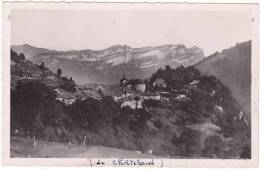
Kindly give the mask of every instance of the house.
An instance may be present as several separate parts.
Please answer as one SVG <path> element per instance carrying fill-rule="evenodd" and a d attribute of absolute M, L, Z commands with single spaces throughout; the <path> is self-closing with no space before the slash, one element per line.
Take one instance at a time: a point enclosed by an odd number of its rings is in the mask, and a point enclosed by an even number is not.
<path fill-rule="evenodd" d="M 56 99 L 57 100 L 64 103 L 65 105 L 69 105 L 73 104 L 76 100 L 76 98 L 72 93 L 68 92 L 65 90 L 58 88 L 53 90 L 57 93 L 55 94 L 57 94 Z"/>
<path fill-rule="evenodd" d="M 169 98 L 172 96 L 172 93 L 167 91 L 160 91 L 158 92 L 162 97 Z"/>
<path fill-rule="evenodd" d="M 120 96 L 121 97 L 117 96 L 113 96 L 114 101 L 117 102 L 121 100 L 123 98 Z"/>
<path fill-rule="evenodd" d="M 91 88 L 91 90 L 87 89 L 82 91 L 84 92 L 83 93 L 87 96 L 91 98 L 93 98 L 97 100 L 101 100 L 102 98 L 102 97 L 96 90 L 92 90 Z"/>
<path fill-rule="evenodd" d="M 141 96 L 140 95 L 137 91 L 129 89 L 125 90 L 127 89 L 122 89 L 125 91 L 121 92 L 123 91 L 119 91 L 113 94 L 114 98 L 114 101 L 119 102 L 117 101 L 128 100 L 135 100 L 133 99 L 137 96 Z"/>
<path fill-rule="evenodd" d="M 121 108 L 126 107 L 130 107 L 132 109 L 141 109 L 144 107 L 142 106 L 143 100 L 126 100 L 121 104 Z"/>
<path fill-rule="evenodd" d="M 187 96 L 183 94 L 179 94 L 181 95 L 177 95 L 174 99 L 176 100 L 180 100 L 186 98 Z"/>
<path fill-rule="evenodd" d="M 199 84 L 200 81 L 198 80 L 194 80 L 190 83 L 189 84 L 193 86 Z"/>
<path fill-rule="evenodd" d="M 211 94 L 209 95 L 214 97 L 216 95 L 216 91 L 214 90 L 210 93 Z"/>
<path fill-rule="evenodd" d="M 29 79 L 41 79 L 41 74 L 39 73 L 33 73 L 31 74 Z"/>
<path fill-rule="evenodd" d="M 164 79 L 160 78 L 158 78 L 153 82 L 152 86 L 153 84 L 153 87 L 161 87 L 165 88 L 166 87 L 166 83 L 165 83 Z"/>
<path fill-rule="evenodd" d="M 55 77 L 50 75 L 49 74 L 46 78 L 46 79 L 51 80 L 55 80 Z"/>
<path fill-rule="evenodd" d="M 81 91 L 76 91 L 78 92 L 74 92 L 73 94 L 76 98 L 77 99 L 82 101 L 83 100 L 87 99 L 88 96 L 83 92 Z"/>
<path fill-rule="evenodd" d="M 143 99 L 146 100 L 152 99 L 153 100 L 161 100 L 161 95 L 157 93 L 153 92 L 146 92 L 142 94 Z"/>
<path fill-rule="evenodd" d="M 169 98 L 165 97 L 161 97 L 161 101 L 165 102 L 169 102 L 171 100 Z"/>
<path fill-rule="evenodd" d="M 214 105 L 214 110 L 217 112 L 223 113 L 224 110 L 222 106 Z"/>

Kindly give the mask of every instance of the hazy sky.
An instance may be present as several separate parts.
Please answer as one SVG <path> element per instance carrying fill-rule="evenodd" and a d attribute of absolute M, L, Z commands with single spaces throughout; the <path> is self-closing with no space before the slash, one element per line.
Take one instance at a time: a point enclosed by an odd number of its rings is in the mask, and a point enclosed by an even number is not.
<path fill-rule="evenodd" d="M 167 44 L 183 44 L 189 47 L 194 45 L 198 46 L 204 50 L 205 55 L 209 55 L 217 50 L 221 50 L 232 46 L 237 42 L 248 41 L 251 37 L 251 17 L 249 11 L 239 11 L 235 12 L 221 11 L 216 12 L 200 11 L 148 10 L 116 10 L 118 11 L 104 10 L 100 11 L 94 10 L 38 10 L 13 10 L 11 21 L 11 41 L 12 45 L 29 44 L 38 47 L 60 50 L 70 50 L 93 49 L 97 50 L 104 49 L 116 44 L 128 45 L 132 47 L 136 47 L 153 46 Z"/>

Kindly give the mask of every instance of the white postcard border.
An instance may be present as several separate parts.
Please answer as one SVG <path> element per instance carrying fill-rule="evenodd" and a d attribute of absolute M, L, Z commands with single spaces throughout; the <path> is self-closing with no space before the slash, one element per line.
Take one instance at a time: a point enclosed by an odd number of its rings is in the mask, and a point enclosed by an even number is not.
<path fill-rule="evenodd" d="M 149 9 L 156 8 L 156 10 L 161 8 L 168 9 L 174 8 L 176 10 L 185 8 L 187 10 L 193 10 L 196 5 L 198 10 L 202 8 L 210 10 L 217 5 L 222 9 L 231 10 L 243 10 L 243 5 L 239 5 L 235 7 L 231 4 L 178 4 L 173 7 L 171 3 L 162 4 L 138 3 L 127 4 L 127 3 L 122 4 L 116 3 L 108 4 L 110 3 L 87 3 L 71 3 L 59 2 L 61 3 L 40 2 L 36 3 L 32 2 L 15 2 L 9 3 L 7 2 L 3 4 L 3 13 L 2 24 L 3 28 L 2 47 L 2 111 L 2 159 L 4 165 L 45 166 L 90 166 L 91 164 L 90 159 L 80 158 L 9 158 L 10 152 L 10 56 L 10 23 L 9 16 L 11 12 L 11 9 L 47 9 L 82 9 L 91 8 L 91 10 L 103 9 L 110 10 L 118 9 L 119 10 L 133 8 L 142 10 L 143 9 Z M 253 16 L 258 17 L 252 25 L 252 71 L 251 102 L 251 106 L 252 132 L 251 136 L 252 148 L 252 159 L 248 160 L 242 160 L 228 159 L 224 160 L 218 159 L 163 159 L 163 167 L 254 167 L 258 164 L 259 136 L 259 124 L 258 120 L 259 106 L 259 58 L 258 23 L 259 19 L 258 14 L 258 6 L 254 4 L 249 4 Z M 115 159 L 101 159 L 105 161 L 110 162 Z"/>

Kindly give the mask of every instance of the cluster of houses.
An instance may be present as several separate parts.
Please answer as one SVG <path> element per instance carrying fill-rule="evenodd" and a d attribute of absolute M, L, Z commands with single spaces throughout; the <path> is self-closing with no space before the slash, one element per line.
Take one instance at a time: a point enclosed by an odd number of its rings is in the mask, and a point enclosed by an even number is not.
<path fill-rule="evenodd" d="M 121 107 L 124 107 L 129 106 L 129 107 L 134 109 L 138 108 L 142 108 L 142 102 L 145 100 L 151 100 L 149 99 L 160 101 L 169 102 L 170 98 L 171 98 L 175 101 L 184 101 L 189 100 L 189 95 L 191 94 L 191 90 L 193 89 L 197 89 L 197 87 L 200 82 L 199 80 L 194 80 L 188 84 L 183 87 L 183 89 L 177 90 L 163 91 L 162 89 L 166 88 L 166 83 L 163 78 L 157 78 L 153 81 L 151 85 L 154 90 L 148 90 L 146 89 L 146 85 L 144 81 L 139 79 L 129 79 L 131 80 L 126 79 L 124 75 L 120 81 L 121 94 L 114 96 L 115 101 L 122 101 L 122 103 Z M 212 91 L 212 92 L 213 93 L 209 94 L 214 96 L 216 92 Z"/>
<path fill-rule="evenodd" d="M 150 100 L 165 101 L 169 102 L 169 98 L 165 97 L 162 94 L 167 92 L 165 92 L 150 91 L 146 89 L 146 85 L 144 81 L 140 79 L 129 79 L 131 80 L 126 79 L 124 75 L 123 76 L 121 80 L 120 78 L 120 83 L 121 93 L 118 95 L 114 95 L 114 100 L 117 102 L 122 101 L 121 108 L 127 106 L 133 109 L 139 109 L 143 107 L 142 104 L 144 100 Z M 165 81 L 161 78 L 157 78 L 152 84 L 153 87 L 161 87 L 165 88 L 167 86 L 166 85 Z"/>
<path fill-rule="evenodd" d="M 69 105 L 73 104 L 76 100 L 84 100 L 88 98 L 93 98 L 97 100 L 103 99 L 101 98 L 103 97 L 94 90 L 87 89 L 85 90 L 81 89 L 77 89 L 77 91 L 73 93 L 72 93 L 60 88 L 53 89 L 57 95 L 56 96 L 56 100 L 57 100 L 64 103 L 64 104 L 68 106 Z"/>
<path fill-rule="evenodd" d="M 59 88 L 55 89 L 54 90 L 56 94 L 57 94 L 56 99 L 57 100 L 64 103 L 65 105 L 69 105 L 73 104 L 76 100 L 77 98 L 71 93 Z"/>
<path fill-rule="evenodd" d="M 20 80 L 21 79 L 37 80 L 39 79 L 54 80 L 55 80 L 55 78 L 54 74 L 51 74 L 51 72 L 48 72 L 44 71 L 46 72 L 34 71 L 36 70 L 32 71 L 28 70 L 29 69 L 21 68 L 23 69 L 19 68 L 22 69 L 18 72 L 20 72 L 18 76 Z"/>

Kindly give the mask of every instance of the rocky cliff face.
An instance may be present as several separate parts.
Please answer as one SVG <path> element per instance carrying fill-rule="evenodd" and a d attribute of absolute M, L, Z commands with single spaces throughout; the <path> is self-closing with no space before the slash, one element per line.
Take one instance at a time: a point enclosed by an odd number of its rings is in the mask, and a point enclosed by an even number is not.
<path fill-rule="evenodd" d="M 148 78 L 151 74 L 153 72 L 159 68 L 163 67 L 167 64 L 173 67 L 176 67 L 180 65 L 187 66 L 192 65 L 203 59 L 204 55 L 202 49 L 195 46 L 190 48 L 188 48 L 180 44 L 176 45 L 166 45 L 153 47 L 133 48 L 126 46 L 118 45 L 102 50 L 96 51 L 92 50 L 70 51 L 63 52 L 33 47 L 29 45 L 13 46 L 12 49 L 19 53 L 24 53 L 32 61 L 36 63 L 44 62 L 50 69 L 56 72 L 57 68 L 62 68 L 64 76 L 65 75 L 73 77 L 79 83 L 85 83 L 96 82 L 109 84 L 112 83 L 117 83 L 121 77 L 123 72 L 130 78 Z"/>

